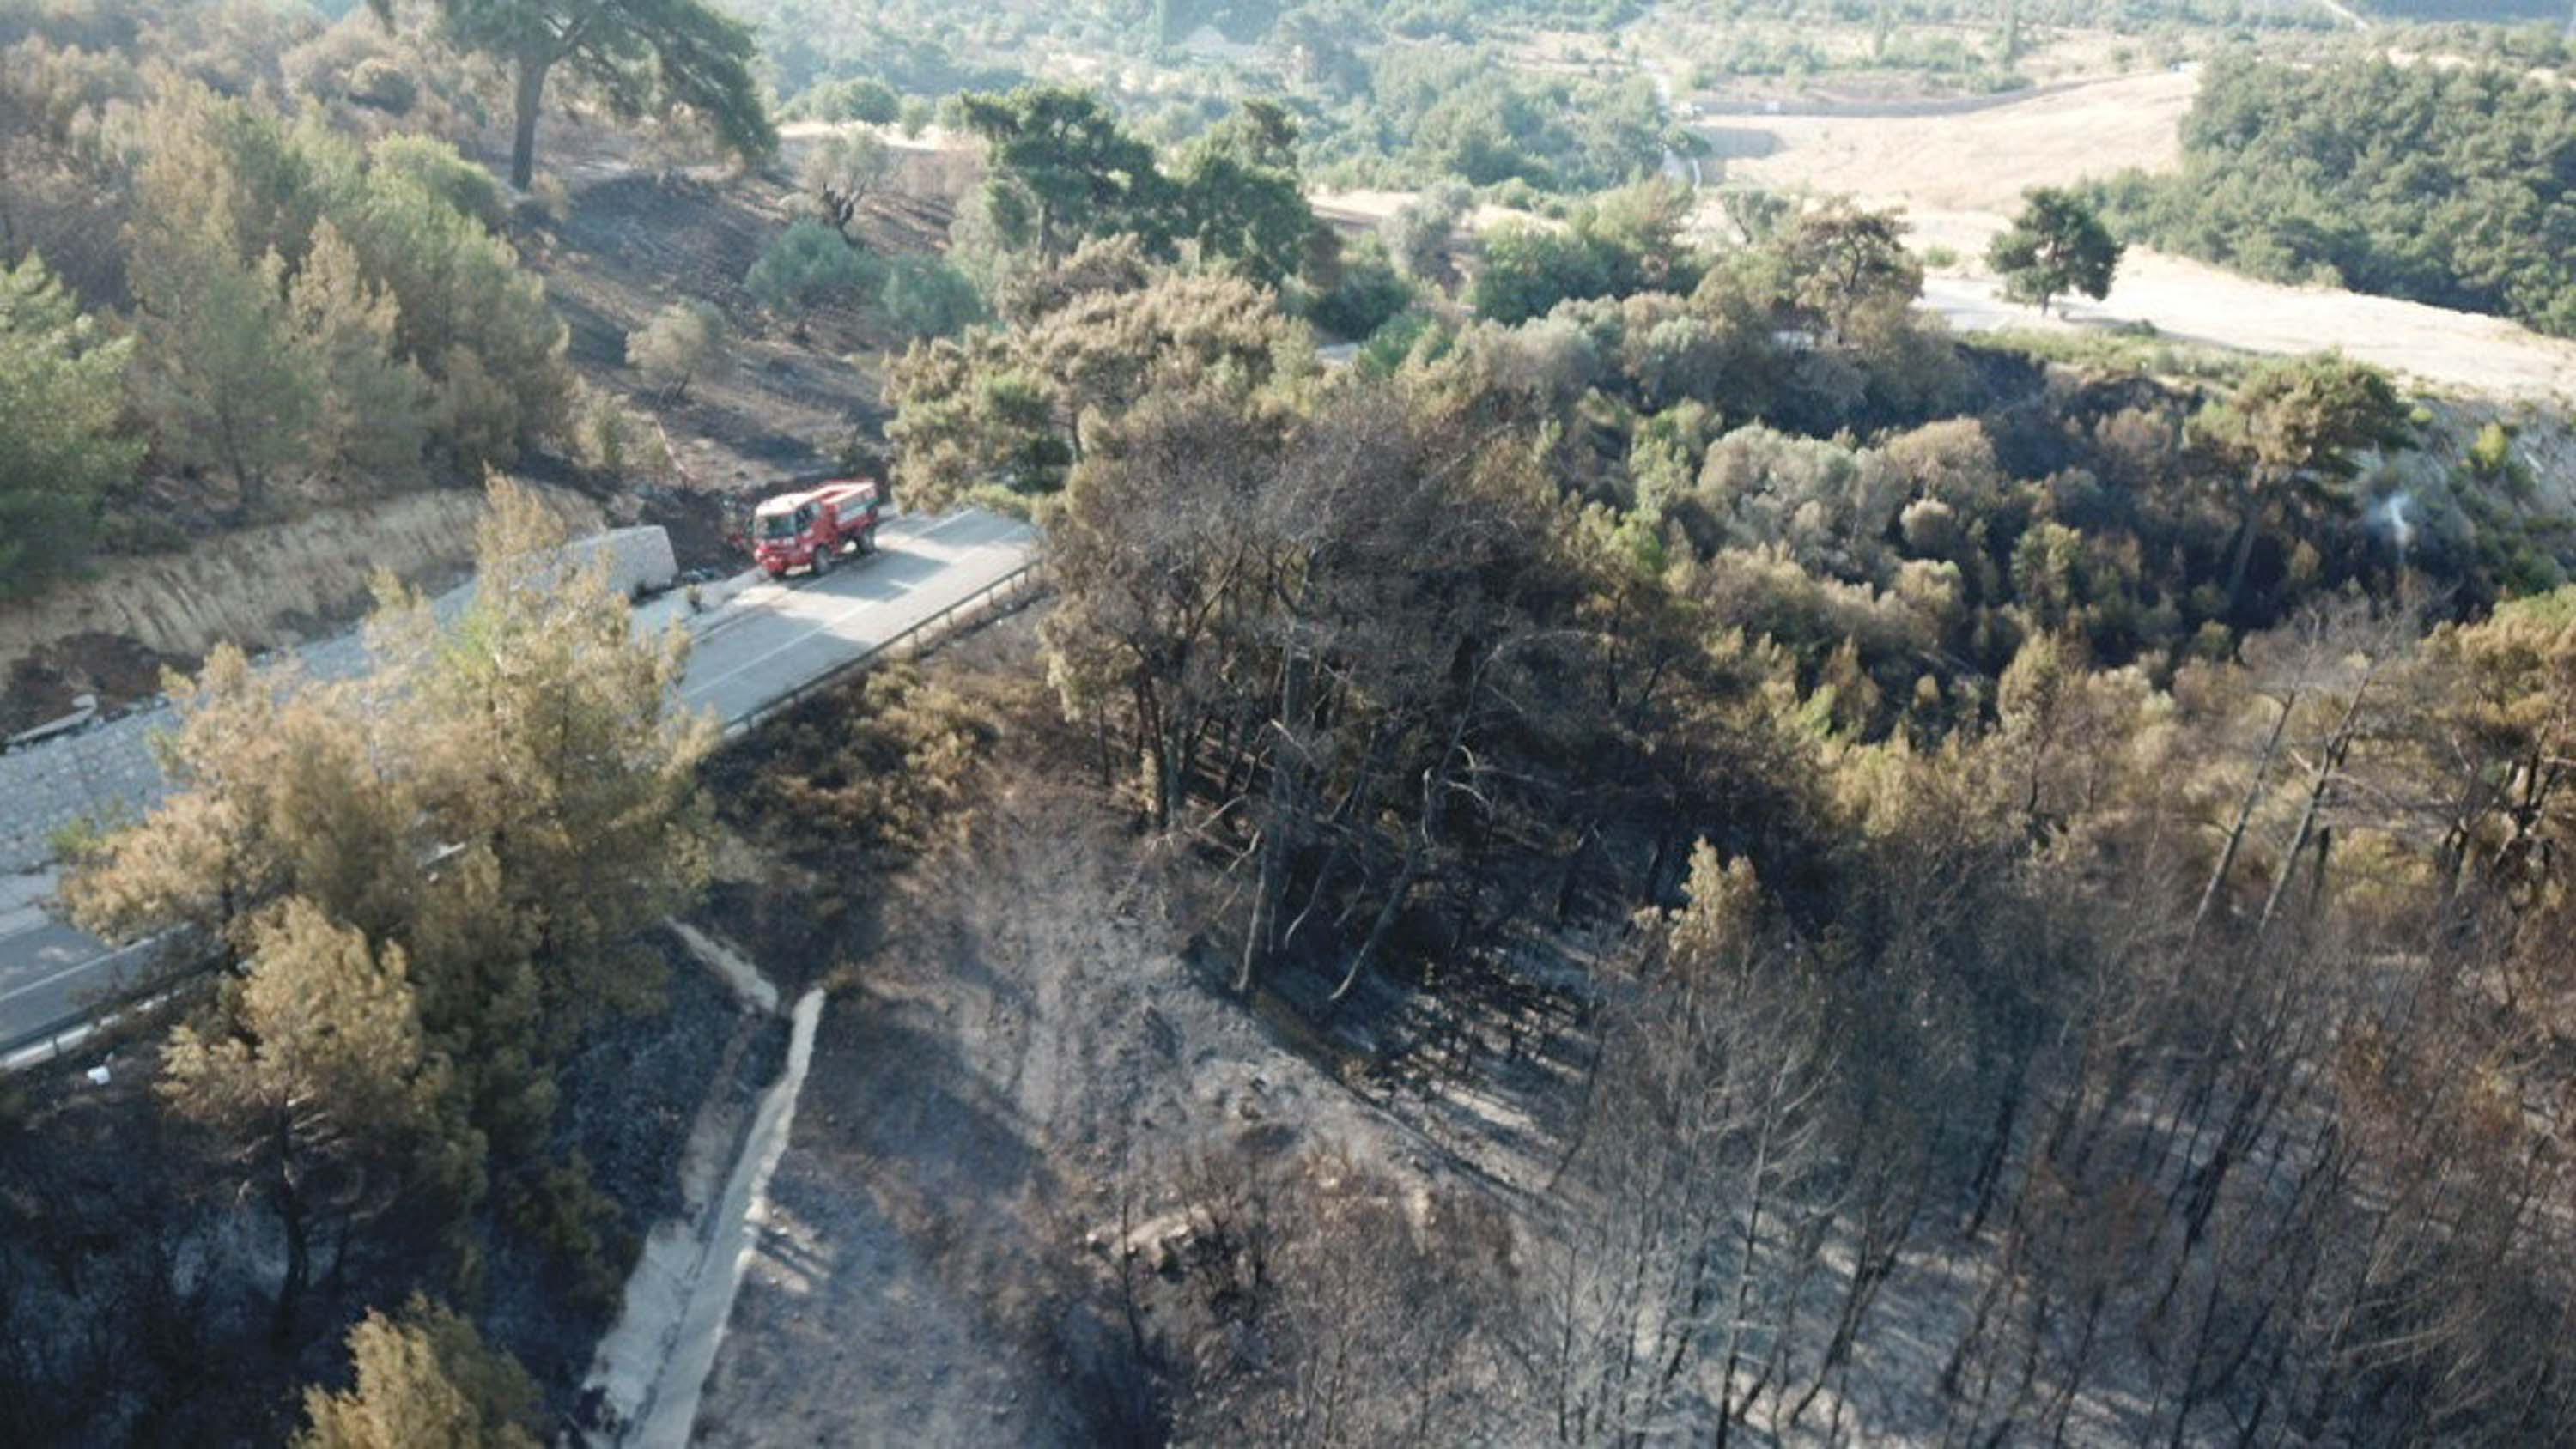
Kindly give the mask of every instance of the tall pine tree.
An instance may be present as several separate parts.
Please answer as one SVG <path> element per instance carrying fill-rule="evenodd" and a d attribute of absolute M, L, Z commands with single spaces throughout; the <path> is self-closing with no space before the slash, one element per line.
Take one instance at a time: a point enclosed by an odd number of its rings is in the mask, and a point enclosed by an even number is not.
<path fill-rule="evenodd" d="M 0 598 L 32 592 L 76 563 L 89 547 L 100 502 L 107 493 L 132 477 L 142 445 L 117 433 L 123 380 L 132 342 L 106 338 L 39 258 L 31 254 L 14 268 L 0 268 Z"/>

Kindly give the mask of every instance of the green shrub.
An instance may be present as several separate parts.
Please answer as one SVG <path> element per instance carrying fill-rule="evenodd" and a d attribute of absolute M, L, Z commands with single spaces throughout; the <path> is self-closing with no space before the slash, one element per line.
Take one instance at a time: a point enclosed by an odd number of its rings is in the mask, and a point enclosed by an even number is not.
<path fill-rule="evenodd" d="M 885 82 L 873 77 L 860 77 L 808 93 L 805 111 L 817 119 L 882 124 L 894 121 L 899 114 L 901 99 Z"/>
<path fill-rule="evenodd" d="M 746 290 L 772 312 L 787 316 L 816 307 L 861 307 L 877 295 L 886 278 L 886 265 L 871 253 L 849 242 L 836 228 L 817 220 L 800 220 L 783 232 L 747 271 L 743 279 Z"/>
<path fill-rule="evenodd" d="M 880 293 L 880 304 L 887 322 L 902 336 L 913 341 L 954 335 L 986 317 L 984 301 L 970 277 L 944 258 L 923 253 L 897 256 L 888 267 Z"/>
<path fill-rule="evenodd" d="M 638 1249 L 634 1236 L 625 1226 L 616 1203 L 593 1183 L 587 1162 L 576 1149 L 565 1164 L 547 1170 L 533 1181 L 523 1183 L 504 1200 L 511 1217 L 544 1247 L 554 1265 L 567 1276 L 571 1300 L 589 1312 L 603 1312 L 615 1306 Z"/>
<path fill-rule="evenodd" d="M 1445 341 L 1448 330 L 1431 314 L 1417 310 L 1402 313 L 1388 320 L 1368 336 L 1362 344 L 1354 364 L 1360 371 L 1377 376 L 1390 376 L 1400 369 L 1426 337 L 1436 336 Z"/>
<path fill-rule="evenodd" d="M 408 114 L 418 102 L 419 87 L 415 79 L 396 62 L 385 57 L 372 57 L 359 63 L 349 74 L 346 94 L 350 101 L 398 116 Z"/>
<path fill-rule="evenodd" d="M 1413 306 L 1418 296 L 1414 284 L 1397 268 L 1385 244 L 1373 235 L 1345 255 L 1335 286 L 1315 297 L 1308 309 L 1309 319 L 1327 333 L 1347 339 L 1364 339 Z"/>
<path fill-rule="evenodd" d="M 2502 476 L 2513 461 L 2511 432 L 2499 421 L 2490 420 L 2480 431 L 2470 445 L 2467 455 L 2472 470 L 2482 477 L 2492 478 Z"/>
<path fill-rule="evenodd" d="M 593 467 L 612 474 L 622 473 L 628 460 L 629 423 L 623 408 L 614 396 L 603 390 L 592 390 L 587 393 L 579 425 L 579 436 L 586 461 Z"/>
<path fill-rule="evenodd" d="M 643 326 L 627 334 L 626 358 L 651 384 L 664 389 L 674 398 L 684 397 L 690 384 L 701 377 L 720 374 L 730 360 L 721 315 L 705 303 L 685 302 L 667 305 Z"/>

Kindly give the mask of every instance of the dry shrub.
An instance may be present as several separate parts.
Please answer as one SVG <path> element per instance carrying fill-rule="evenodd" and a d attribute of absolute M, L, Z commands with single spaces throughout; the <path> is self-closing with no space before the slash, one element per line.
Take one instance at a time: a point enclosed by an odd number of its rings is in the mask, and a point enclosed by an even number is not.
<path fill-rule="evenodd" d="M 944 683 L 929 681 L 909 663 L 873 669 L 856 684 L 794 713 L 771 729 L 763 741 L 770 749 L 737 799 L 738 822 L 764 844 L 799 854 L 869 857 L 884 866 L 958 837 L 970 822 L 968 777 L 997 735 L 986 711 Z"/>
<path fill-rule="evenodd" d="M 1498 1355 L 1497 1317 L 1510 1295 L 1513 1233 L 1498 1206 L 1472 1190 L 1412 1183 L 1333 1147 L 1310 1147 L 1276 1157 L 1255 1133 L 1193 1157 L 1172 1175 L 1182 1206 L 1176 1225 L 1139 1254 L 1158 1287 L 1152 1320 L 1170 1337 L 1161 1350 L 1176 1371 L 1173 1443 L 1318 1446 L 1477 1441 L 1497 1424 L 1511 1370 Z"/>

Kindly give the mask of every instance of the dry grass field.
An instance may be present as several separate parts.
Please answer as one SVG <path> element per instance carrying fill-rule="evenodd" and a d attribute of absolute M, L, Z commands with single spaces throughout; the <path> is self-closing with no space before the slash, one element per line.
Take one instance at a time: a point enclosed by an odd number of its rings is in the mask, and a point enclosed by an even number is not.
<path fill-rule="evenodd" d="M 2191 73 L 2166 71 L 2073 85 L 1962 112 L 1900 116 L 1761 115 L 1715 119 L 1705 129 L 1723 160 L 1724 179 L 1816 194 L 1847 193 L 1869 205 L 1905 207 L 1919 248 L 1946 248 L 1962 260 L 1927 286 L 1927 300 L 1964 330 L 2041 325 L 2033 312 L 2000 303 L 1979 259 L 2026 187 L 2072 183 L 2130 166 L 2159 171 L 2178 165 L 2177 128 L 2198 83 Z M 2265 353 L 2296 353 L 2334 348 L 2440 388 L 2519 398 L 2576 399 L 2576 343 L 2544 336 L 2504 319 L 2331 289 L 2290 287 L 2255 280 L 2187 259 L 2133 250 L 2108 298 L 2097 304 L 2080 300 L 2061 327 L 2146 322 L 2175 337 Z"/>
<path fill-rule="evenodd" d="M 2123 166 L 2163 170 L 2179 163 L 2177 125 L 2190 106 L 2198 80 L 2192 73 L 2162 71 L 2072 85 L 1957 114 L 1884 117 L 1766 115 L 1716 120 L 1706 130 L 1724 161 L 1724 179 L 1774 187 L 1850 193 L 1876 204 L 1927 210 L 2004 212 L 2012 208 L 2025 186 L 2067 183 Z"/>

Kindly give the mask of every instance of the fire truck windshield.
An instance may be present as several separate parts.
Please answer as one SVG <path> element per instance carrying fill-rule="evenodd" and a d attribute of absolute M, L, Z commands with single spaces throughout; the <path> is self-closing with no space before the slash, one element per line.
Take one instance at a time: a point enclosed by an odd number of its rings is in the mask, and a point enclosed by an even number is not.
<path fill-rule="evenodd" d="M 766 539 L 792 539 L 798 532 L 795 514 L 788 512 L 759 515 L 756 521 L 756 532 L 758 537 Z"/>

